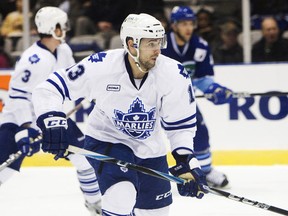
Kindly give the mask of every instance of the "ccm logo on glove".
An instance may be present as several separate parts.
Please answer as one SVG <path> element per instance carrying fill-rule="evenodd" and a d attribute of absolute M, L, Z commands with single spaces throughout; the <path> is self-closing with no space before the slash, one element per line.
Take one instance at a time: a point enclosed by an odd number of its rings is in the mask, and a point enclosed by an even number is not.
<path fill-rule="evenodd" d="M 68 128 L 67 121 L 65 118 L 56 116 L 54 117 L 50 117 L 46 119 L 44 119 L 45 128 L 63 127 L 66 129 Z"/>

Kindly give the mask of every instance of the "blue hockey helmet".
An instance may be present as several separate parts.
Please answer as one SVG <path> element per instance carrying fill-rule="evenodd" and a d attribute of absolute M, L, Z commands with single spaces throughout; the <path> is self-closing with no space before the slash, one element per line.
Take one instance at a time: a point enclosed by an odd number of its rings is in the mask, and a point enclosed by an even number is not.
<path fill-rule="evenodd" d="M 172 23 L 177 22 L 183 20 L 190 20 L 194 21 L 196 18 L 195 14 L 190 7 L 186 6 L 175 6 L 172 10 L 170 18 L 170 22 Z"/>

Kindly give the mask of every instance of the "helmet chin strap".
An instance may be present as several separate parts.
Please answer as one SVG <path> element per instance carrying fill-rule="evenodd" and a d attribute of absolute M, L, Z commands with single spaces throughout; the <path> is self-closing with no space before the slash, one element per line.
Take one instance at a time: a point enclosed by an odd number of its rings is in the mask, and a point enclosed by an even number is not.
<path fill-rule="evenodd" d="M 65 42 L 66 32 L 67 31 L 62 31 L 62 35 L 59 37 L 56 35 L 54 31 L 52 33 L 53 38 L 57 39 L 55 40 L 60 40 L 62 44 L 63 43 Z"/>
<path fill-rule="evenodd" d="M 145 71 L 141 68 L 139 58 L 139 50 L 136 48 L 137 55 L 136 56 L 132 55 L 130 51 L 127 49 L 127 50 L 129 54 L 135 62 L 136 65 L 141 72 L 146 73 L 148 72 L 146 71 Z"/>

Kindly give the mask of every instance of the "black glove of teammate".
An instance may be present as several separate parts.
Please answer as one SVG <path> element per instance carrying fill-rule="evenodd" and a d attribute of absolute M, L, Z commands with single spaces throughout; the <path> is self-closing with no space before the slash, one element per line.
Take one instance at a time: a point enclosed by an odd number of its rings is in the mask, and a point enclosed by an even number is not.
<path fill-rule="evenodd" d="M 31 156 L 35 153 L 36 153 L 40 150 L 41 140 L 37 139 L 40 134 L 38 130 L 28 127 L 30 128 L 20 128 L 18 132 L 15 135 L 15 139 L 18 149 L 21 151 L 23 155 L 27 156 Z"/>

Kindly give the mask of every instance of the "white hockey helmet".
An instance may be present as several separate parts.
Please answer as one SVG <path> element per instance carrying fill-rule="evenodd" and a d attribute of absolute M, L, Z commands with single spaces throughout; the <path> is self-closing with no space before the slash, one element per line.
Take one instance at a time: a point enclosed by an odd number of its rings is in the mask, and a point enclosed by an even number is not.
<path fill-rule="evenodd" d="M 139 14 L 132 14 L 128 15 L 124 21 L 123 21 L 120 32 L 120 37 L 124 48 L 134 60 L 137 66 L 140 70 L 140 71 L 144 72 L 141 67 L 139 58 L 140 54 L 139 50 L 140 44 L 142 38 L 155 39 L 161 39 L 160 42 L 160 49 L 166 48 L 167 44 L 165 32 L 165 30 L 160 21 L 153 17 L 153 16 L 143 13 Z M 136 56 L 132 55 L 128 48 L 126 40 L 128 38 L 132 38 L 133 40 L 133 45 L 137 52 Z"/>
<path fill-rule="evenodd" d="M 133 38 L 134 44 L 134 48 L 139 49 L 140 42 L 142 38 L 158 38 L 162 39 L 161 48 L 166 48 L 166 43 L 165 30 L 160 21 L 153 17 L 153 16 L 146 14 L 143 13 L 139 14 L 132 14 L 128 15 L 124 21 L 123 21 L 120 32 L 120 37 L 124 46 L 125 49 L 128 50 L 126 40 L 127 36 Z"/>
<path fill-rule="evenodd" d="M 36 23 L 38 33 L 43 34 L 51 35 L 55 38 L 60 40 L 64 40 L 67 31 L 69 30 L 68 17 L 66 13 L 60 9 L 56 7 L 47 6 L 40 9 L 38 11 L 35 16 L 35 25 Z M 57 37 L 55 34 L 56 25 L 59 24 L 63 33 L 62 37 Z"/>

